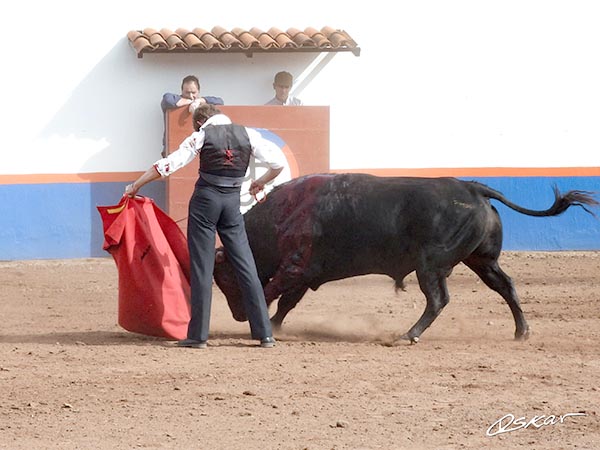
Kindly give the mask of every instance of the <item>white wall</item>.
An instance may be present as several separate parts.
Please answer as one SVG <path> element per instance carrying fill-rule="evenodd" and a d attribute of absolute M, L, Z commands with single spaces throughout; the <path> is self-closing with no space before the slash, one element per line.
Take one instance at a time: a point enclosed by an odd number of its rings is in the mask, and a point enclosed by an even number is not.
<path fill-rule="evenodd" d="M 193 72 L 201 78 L 203 94 L 223 96 L 227 104 L 260 104 L 272 97 L 272 73 L 285 68 L 296 74 L 300 87 L 298 94 L 306 103 L 331 105 L 331 168 L 530 166 L 600 166 L 600 59 L 598 55 L 600 9 L 594 1 L 371 1 L 362 3 L 308 0 L 286 4 L 270 0 L 258 2 L 231 0 L 225 8 L 222 2 L 177 1 L 79 2 L 62 0 L 11 2 L 12 13 L 0 14 L 4 62 L 0 77 L 5 101 L 1 119 L 2 159 L 0 174 L 114 172 L 143 170 L 159 156 L 162 132 L 161 95 L 167 90 L 178 91 L 181 77 Z M 363 49 L 360 58 L 348 53 L 328 55 L 309 54 L 237 55 L 147 55 L 139 60 L 125 38 L 131 29 L 212 26 L 252 28 L 330 26 L 346 29 Z"/>

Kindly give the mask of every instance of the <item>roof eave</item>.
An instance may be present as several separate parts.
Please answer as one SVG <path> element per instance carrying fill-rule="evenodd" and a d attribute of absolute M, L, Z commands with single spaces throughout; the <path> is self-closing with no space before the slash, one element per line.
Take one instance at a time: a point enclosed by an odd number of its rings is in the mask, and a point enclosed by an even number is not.
<path fill-rule="evenodd" d="M 241 48 L 233 48 L 223 49 L 219 48 L 207 49 L 171 49 L 163 48 L 151 49 L 145 48 L 136 53 L 139 58 L 143 58 L 144 54 L 162 54 L 166 53 L 171 54 L 217 54 L 244 53 L 248 57 L 252 57 L 254 53 L 313 53 L 349 52 L 351 52 L 358 57 L 361 51 L 360 47 L 348 48 L 321 48 L 310 47 L 306 48 L 295 48 L 291 49 L 281 48 L 266 49 L 256 48 L 247 49 Z"/>

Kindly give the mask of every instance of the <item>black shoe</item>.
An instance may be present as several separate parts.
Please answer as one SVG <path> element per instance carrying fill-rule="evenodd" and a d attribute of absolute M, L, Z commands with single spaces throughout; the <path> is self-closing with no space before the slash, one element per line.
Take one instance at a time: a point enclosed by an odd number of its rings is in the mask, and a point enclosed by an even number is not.
<path fill-rule="evenodd" d="M 265 348 L 271 348 L 275 346 L 276 342 L 274 338 L 272 337 L 266 337 L 260 340 L 260 347 Z"/>
<path fill-rule="evenodd" d="M 207 348 L 207 341 L 202 341 L 191 339 L 185 339 L 177 342 L 177 347 L 183 347 L 192 348 L 203 349 Z"/>

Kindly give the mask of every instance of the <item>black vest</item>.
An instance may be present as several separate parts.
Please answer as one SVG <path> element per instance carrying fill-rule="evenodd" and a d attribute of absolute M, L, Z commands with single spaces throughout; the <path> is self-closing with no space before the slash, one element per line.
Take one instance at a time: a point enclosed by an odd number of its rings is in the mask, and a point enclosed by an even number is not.
<path fill-rule="evenodd" d="M 221 177 L 230 177 L 235 178 L 244 177 L 247 169 L 252 151 L 249 137 L 244 127 L 236 124 L 226 124 L 224 125 L 210 125 L 204 128 L 205 136 L 204 144 L 200 153 L 200 174 L 205 173 Z"/>

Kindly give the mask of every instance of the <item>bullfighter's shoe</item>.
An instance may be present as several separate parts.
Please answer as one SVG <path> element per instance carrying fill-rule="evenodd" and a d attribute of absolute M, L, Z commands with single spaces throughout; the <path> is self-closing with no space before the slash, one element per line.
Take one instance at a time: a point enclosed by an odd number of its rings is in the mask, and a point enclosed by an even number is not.
<path fill-rule="evenodd" d="M 183 347 L 190 348 L 203 349 L 207 348 L 207 341 L 202 341 L 191 339 L 185 339 L 177 342 L 177 347 Z"/>
<path fill-rule="evenodd" d="M 276 342 L 274 338 L 272 337 L 266 337 L 260 340 L 260 347 L 265 348 L 271 348 L 275 346 Z"/>

